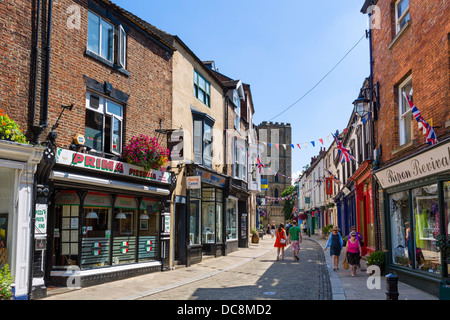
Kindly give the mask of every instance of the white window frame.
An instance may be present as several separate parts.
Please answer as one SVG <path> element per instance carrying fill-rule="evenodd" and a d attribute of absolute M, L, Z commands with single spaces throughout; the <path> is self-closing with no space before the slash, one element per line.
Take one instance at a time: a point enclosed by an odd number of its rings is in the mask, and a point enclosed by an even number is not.
<path fill-rule="evenodd" d="M 410 7 L 409 6 L 409 0 L 397 0 L 395 3 L 395 16 L 396 34 L 401 30 L 400 24 L 409 12 Z M 408 1 L 408 6 L 400 17 L 398 15 L 398 6 L 401 1 Z"/>
<path fill-rule="evenodd" d="M 119 156 L 122 152 L 123 144 L 123 129 L 124 117 L 123 119 L 124 111 L 124 106 L 120 104 L 110 100 L 96 93 L 86 92 L 86 109 L 90 110 L 103 115 L 102 128 L 102 150 L 97 150 L 97 151 L 115 154 Z M 111 150 L 105 150 L 105 121 L 106 117 L 111 117 L 110 140 Z M 119 150 L 115 152 L 113 146 L 114 144 L 114 122 L 115 120 L 119 121 L 120 125 L 120 137 Z M 121 116 L 108 111 L 108 104 L 110 103 L 121 107 Z M 99 109 L 92 108 L 90 103 L 92 94 L 93 95 L 99 98 Z"/>
<path fill-rule="evenodd" d="M 194 70 L 194 86 L 193 84 L 194 90 L 194 96 L 200 101 L 204 104 L 209 107 L 211 107 L 211 85 L 209 81 L 204 77 L 195 69 Z M 204 81 L 205 85 L 206 86 L 202 87 L 201 88 L 199 79 L 201 79 Z M 200 90 L 203 94 L 204 98 L 202 101 L 199 97 L 199 92 Z"/>
<path fill-rule="evenodd" d="M 234 111 L 235 115 L 235 121 L 234 126 L 237 131 L 240 132 L 240 122 L 241 106 L 239 94 L 237 89 L 234 89 L 233 92 L 233 103 L 234 103 L 236 107 Z"/>
<path fill-rule="evenodd" d="M 127 35 L 125 29 L 121 24 L 117 26 L 103 18 L 99 15 L 91 11 L 89 11 L 88 15 L 91 14 L 98 18 L 99 31 L 98 38 L 98 52 L 93 51 L 89 49 L 89 18 L 88 21 L 88 29 L 87 50 L 91 52 L 112 63 L 116 63 L 116 55 L 117 57 L 117 64 L 124 69 L 126 68 L 127 44 Z M 108 59 L 106 55 L 102 51 L 103 34 L 102 29 L 102 22 L 103 22 L 111 26 L 113 31 L 112 36 L 111 34 L 112 52 L 111 59 Z M 115 40 L 115 36 L 117 32 L 118 38 L 117 53 L 116 51 Z"/>
<path fill-rule="evenodd" d="M 412 121 L 412 112 L 410 107 L 403 94 L 404 88 L 411 83 L 411 89 L 412 87 L 412 75 L 408 76 L 398 87 L 398 108 L 399 130 L 399 146 L 404 145 L 412 140 L 412 123 L 409 127 L 410 131 L 407 135 L 406 131 L 408 127 L 407 125 L 407 121 Z M 410 93 L 411 92 L 407 92 L 408 96 L 412 97 Z M 402 112 L 403 106 L 405 111 L 406 112 Z M 409 135 L 409 140 L 408 138 Z"/>

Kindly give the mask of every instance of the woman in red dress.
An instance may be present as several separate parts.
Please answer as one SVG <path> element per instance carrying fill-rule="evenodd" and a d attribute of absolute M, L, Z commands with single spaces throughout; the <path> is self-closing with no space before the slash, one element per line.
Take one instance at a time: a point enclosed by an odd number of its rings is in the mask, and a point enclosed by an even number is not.
<path fill-rule="evenodd" d="M 285 248 L 287 244 L 287 240 L 286 233 L 284 229 L 284 224 L 281 223 L 279 227 L 279 228 L 276 229 L 276 238 L 274 246 L 275 247 L 277 248 L 277 261 L 279 261 L 280 260 L 279 255 L 280 257 L 280 250 L 281 252 L 281 260 L 283 260 L 284 258 L 284 248 Z"/>

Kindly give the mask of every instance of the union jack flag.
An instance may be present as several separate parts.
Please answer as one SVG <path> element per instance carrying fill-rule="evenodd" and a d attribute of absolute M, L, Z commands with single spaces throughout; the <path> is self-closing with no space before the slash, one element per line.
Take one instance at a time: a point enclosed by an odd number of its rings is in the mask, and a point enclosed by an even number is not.
<path fill-rule="evenodd" d="M 341 184 L 340 180 L 336 178 L 336 176 L 332 174 L 332 172 L 325 168 L 324 169 L 325 171 L 331 175 L 332 180 L 333 180 L 340 185 Z"/>
<path fill-rule="evenodd" d="M 438 142 L 436 136 L 434 129 L 431 125 L 428 124 L 422 116 L 419 110 L 413 103 L 409 98 L 405 91 L 403 94 L 405 97 L 410 106 L 413 116 L 416 120 L 417 122 L 422 123 L 422 124 L 426 129 L 426 141 L 429 145 L 433 145 L 437 143 Z"/>
<path fill-rule="evenodd" d="M 355 160 L 355 159 L 349 152 L 342 144 L 342 143 L 337 137 L 337 133 L 335 134 L 331 134 L 333 135 L 337 145 L 339 156 L 339 161 L 341 162 L 345 162 Z"/>
<path fill-rule="evenodd" d="M 261 168 L 265 166 L 261 163 L 261 162 L 258 156 L 257 159 L 257 166 L 259 170 L 259 173 L 261 173 Z"/>

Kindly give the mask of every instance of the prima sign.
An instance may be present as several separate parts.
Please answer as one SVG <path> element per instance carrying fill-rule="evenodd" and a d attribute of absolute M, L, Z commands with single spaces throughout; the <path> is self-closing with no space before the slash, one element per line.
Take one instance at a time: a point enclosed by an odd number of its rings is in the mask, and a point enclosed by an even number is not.
<path fill-rule="evenodd" d="M 383 189 L 399 185 L 403 183 L 450 170 L 450 142 L 441 146 L 425 152 L 384 169 L 374 173 Z"/>

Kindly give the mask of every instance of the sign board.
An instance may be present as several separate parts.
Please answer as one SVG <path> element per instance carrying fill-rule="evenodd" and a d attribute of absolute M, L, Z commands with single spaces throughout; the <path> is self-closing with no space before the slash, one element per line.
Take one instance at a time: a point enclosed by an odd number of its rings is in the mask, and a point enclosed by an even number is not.
<path fill-rule="evenodd" d="M 187 189 L 200 189 L 201 187 L 201 177 L 199 176 L 188 176 L 190 177 L 186 177 L 187 187 Z"/>
<path fill-rule="evenodd" d="M 170 215 L 165 215 L 164 218 L 164 233 L 170 233 Z"/>
<path fill-rule="evenodd" d="M 168 138 L 167 145 L 170 152 L 169 155 L 169 161 L 171 161 L 184 160 L 184 156 L 183 152 L 184 146 L 184 137 L 183 130 L 176 130 L 168 133 Z"/>
<path fill-rule="evenodd" d="M 226 178 L 209 172 L 198 169 L 195 169 L 193 173 L 197 176 L 201 176 L 201 181 L 215 186 L 224 188 L 226 183 Z"/>
<path fill-rule="evenodd" d="M 45 204 L 36 204 L 35 217 L 35 235 L 44 235 L 48 232 L 46 232 L 47 228 L 47 220 L 48 206 Z"/>
<path fill-rule="evenodd" d="M 102 158 L 87 154 L 72 151 L 67 149 L 57 148 L 56 159 L 56 163 L 73 167 L 82 168 L 98 172 L 103 172 L 150 181 L 155 181 L 169 184 L 171 180 L 171 173 L 167 172 L 154 170 L 144 171 L 143 167 L 138 166 L 110 159 Z"/>
<path fill-rule="evenodd" d="M 435 175 L 442 172 L 450 170 L 450 143 L 446 143 L 446 144 L 429 150 L 407 159 L 374 173 L 382 187 L 384 189 L 395 186 L 414 180 L 426 177 L 426 176 Z"/>

